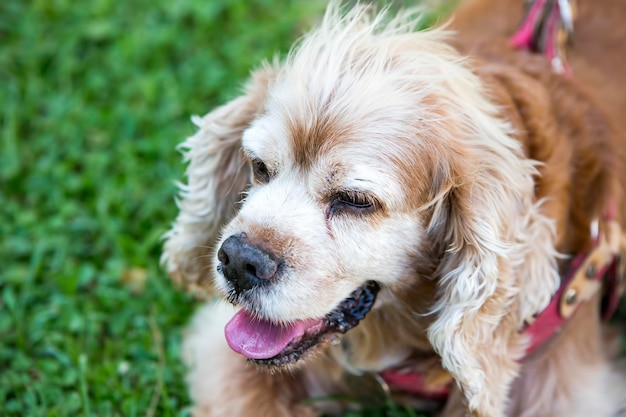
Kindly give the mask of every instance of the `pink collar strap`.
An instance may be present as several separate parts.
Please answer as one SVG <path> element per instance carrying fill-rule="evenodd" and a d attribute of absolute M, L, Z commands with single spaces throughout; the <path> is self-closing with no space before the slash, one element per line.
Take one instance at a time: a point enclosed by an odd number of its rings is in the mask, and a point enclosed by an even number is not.
<path fill-rule="evenodd" d="M 617 309 L 620 297 L 624 290 L 623 278 L 619 272 L 621 259 L 621 254 L 624 250 L 624 236 L 620 226 L 616 219 L 616 203 L 611 202 L 601 221 L 592 221 L 591 230 L 593 241 L 592 247 L 586 252 L 577 255 L 572 262 L 568 272 L 562 280 L 559 288 L 547 308 L 534 317 L 526 320 L 527 325 L 522 331 L 531 337 L 531 342 L 526 352 L 527 356 L 560 330 L 581 304 L 591 298 L 599 291 L 603 291 L 602 318 L 607 321 Z"/>
<path fill-rule="evenodd" d="M 599 291 L 603 290 L 602 319 L 608 320 L 618 306 L 620 297 L 625 289 L 626 283 L 621 262 L 621 254 L 626 253 L 626 239 L 616 218 L 617 209 L 615 203 L 611 201 L 601 221 L 597 220 L 591 223 L 592 247 L 587 251 L 576 256 L 571 263 L 567 274 L 562 278 L 560 286 L 545 309 L 534 317 L 526 320 L 527 325 L 521 331 L 530 337 L 530 344 L 526 351 L 526 357 L 558 333 L 582 303 L 590 299 Z M 440 376 L 434 379 L 410 368 L 393 368 L 382 371 L 379 375 L 387 386 L 388 390 L 408 393 L 422 399 L 444 401 L 448 398 L 452 377 L 444 378 Z"/>
<path fill-rule="evenodd" d="M 529 0 L 526 13 L 519 28 L 511 39 L 512 45 L 538 53 L 543 53 L 551 63 L 556 72 L 571 75 L 571 70 L 565 59 L 565 43 L 571 41 L 573 34 L 573 22 L 576 9 L 574 5 L 574 0 Z"/>

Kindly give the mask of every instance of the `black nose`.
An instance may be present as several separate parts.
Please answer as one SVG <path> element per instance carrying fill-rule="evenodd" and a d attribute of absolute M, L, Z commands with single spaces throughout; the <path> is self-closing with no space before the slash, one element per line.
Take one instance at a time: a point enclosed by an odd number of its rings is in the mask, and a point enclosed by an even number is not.
<path fill-rule="evenodd" d="M 243 292 L 271 279 L 275 275 L 278 265 L 276 261 L 266 252 L 259 248 L 251 245 L 246 242 L 243 235 L 233 235 L 225 240 L 217 253 L 218 259 L 221 263 L 219 267 L 227 280 L 231 283 L 237 293 Z"/>

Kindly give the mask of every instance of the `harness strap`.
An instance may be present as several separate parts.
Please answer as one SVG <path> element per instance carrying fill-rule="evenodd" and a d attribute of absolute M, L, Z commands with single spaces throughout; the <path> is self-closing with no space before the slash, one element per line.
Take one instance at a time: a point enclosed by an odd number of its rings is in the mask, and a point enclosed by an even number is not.
<path fill-rule="evenodd" d="M 560 287 L 547 307 L 535 317 L 526 320 L 527 325 L 522 331 L 531 337 L 531 342 L 526 352 L 527 356 L 561 329 L 564 324 L 574 313 L 583 302 L 589 300 L 600 290 L 605 287 L 605 300 L 602 316 L 604 320 L 608 320 L 614 312 L 617 307 L 621 293 L 620 286 L 621 276 L 618 271 L 620 264 L 621 254 L 624 248 L 624 235 L 619 224 L 616 219 L 616 207 L 614 202 L 610 202 L 601 222 L 597 220 L 591 223 L 591 233 L 593 240 L 592 249 L 575 257 L 570 266 L 568 273 L 563 277 Z"/>
<path fill-rule="evenodd" d="M 573 33 L 573 25 L 576 9 L 574 0 L 526 0 L 527 10 L 520 26 L 511 39 L 511 43 L 516 47 L 544 54 L 552 64 L 556 72 L 571 75 L 571 70 L 565 60 L 565 44 L 572 41 Z"/>

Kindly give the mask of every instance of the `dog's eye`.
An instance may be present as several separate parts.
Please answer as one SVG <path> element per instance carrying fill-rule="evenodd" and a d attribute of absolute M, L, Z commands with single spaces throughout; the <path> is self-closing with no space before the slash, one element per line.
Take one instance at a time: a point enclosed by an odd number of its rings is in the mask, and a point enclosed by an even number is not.
<path fill-rule="evenodd" d="M 363 193 L 354 191 L 341 191 L 335 195 L 331 202 L 329 209 L 329 214 L 334 214 L 340 212 L 351 212 L 357 214 L 364 214 L 374 210 L 378 206 L 374 199 Z"/>
<path fill-rule="evenodd" d="M 268 183 L 270 179 L 270 172 L 265 163 L 258 159 L 254 159 L 252 162 L 253 169 L 253 173 L 255 180 L 261 183 Z"/>

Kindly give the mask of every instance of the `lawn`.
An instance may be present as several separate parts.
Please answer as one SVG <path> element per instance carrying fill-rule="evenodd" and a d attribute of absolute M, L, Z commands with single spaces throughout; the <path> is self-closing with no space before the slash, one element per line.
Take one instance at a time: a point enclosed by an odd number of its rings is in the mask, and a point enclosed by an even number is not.
<path fill-rule="evenodd" d="M 158 265 L 162 237 L 176 213 L 174 180 L 181 179 L 184 167 L 175 146 L 194 131 L 189 115 L 202 114 L 235 94 L 252 66 L 287 49 L 322 13 L 323 3 L 287 1 L 137 0 L 130 2 L 103 0 L 80 2 L 65 0 L 4 0 L 0 2 L 0 316 L 0 416 L 157 416 L 190 415 L 179 355 L 181 332 L 197 302 L 173 288 Z"/>
<path fill-rule="evenodd" d="M 253 0 L 137 0 L 131 1 L 1 0 L 0 13 L 0 416 L 189 416 L 189 405 L 179 353 L 182 330 L 198 302 L 172 286 L 158 264 L 162 236 L 176 214 L 174 181 L 182 178 L 184 167 L 175 146 L 194 131 L 189 116 L 204 113 L 236 94 L 250 69 L 273 55 L 286 53 L 288 46 L 320 17 L 325 1 Z M 405 414 L 388 410 L 388 415 Z"/>

